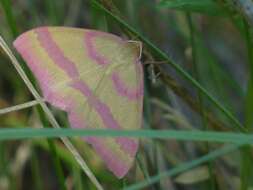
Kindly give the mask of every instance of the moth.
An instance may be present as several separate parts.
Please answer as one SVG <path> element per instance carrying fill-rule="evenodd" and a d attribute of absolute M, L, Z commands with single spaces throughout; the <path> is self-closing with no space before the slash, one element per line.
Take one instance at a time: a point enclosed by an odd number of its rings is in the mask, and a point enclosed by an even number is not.
<path fill-rule="evenodd" d="M 128 130 L 136 130 L 141 128 L 142 122 L 143 92 L 143 69 L 140 61 L 141 47 L 139 43 L 125 40 L 113 34 L 92 30 L 67 27 L 39 27 L 24 33 L 15 40 L 14 46 L 26 62 L 38 81 L 45 100 L 52 105 L 66 112 L 67 112 L 69 123 L 74 128 Z M 87 137 L 84 140 L 91 144 L 97 153 L 111 171 L 119 178 L 124 177 L 133 164 L 138 148 L 138 140 L 133 138 L 123 137 Z"/>

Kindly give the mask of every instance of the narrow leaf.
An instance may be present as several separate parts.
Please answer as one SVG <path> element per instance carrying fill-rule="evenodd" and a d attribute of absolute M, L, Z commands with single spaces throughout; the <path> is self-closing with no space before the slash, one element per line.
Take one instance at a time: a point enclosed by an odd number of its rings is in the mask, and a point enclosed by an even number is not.
<path fill-rule="evenodd" d="M 203 14 L 205 14 L 213 16 L 218 16 L 225 15 L 225 13 L 222 9 L 222 8 L 217 5 L 216 3 L 211 0 L 163 0 L 159 3 L 158 7 L 162 8 L 166 8 L 183 11 L 191 12 L 195 12 Z"/>

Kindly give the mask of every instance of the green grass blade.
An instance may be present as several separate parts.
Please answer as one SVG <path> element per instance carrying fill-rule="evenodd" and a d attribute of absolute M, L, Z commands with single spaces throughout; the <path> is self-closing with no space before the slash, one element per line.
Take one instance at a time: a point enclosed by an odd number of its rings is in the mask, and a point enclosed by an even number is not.
<path fill-rule="evenodd" d="M 207 14 L 211 16 L 224 16 L 225 14 L 225 13 L 216 3 L 211 0 L 163 0 L 159 2 L 158 7 L 162 8 L 166 8 L 170 9 L 183 11 L 200 13 L 203 14 Z"/>
<path fill-rule="evenodd" d="M 253 119 L 252 115 L 253 111 L 253 81 L 251 80 L 250 79 L 248 86 L 247 95 L 246 93 L 245 102 L 245 125 L 248 126 L 249 130 L 252 131 Z"/>
<path fill-rule="evenodd" d="M 42 178 L 40 175 L 42 174 L 38 171 L 40 171 L 39 162 L 38 158 L 37 157 L 36 152 L 33 148 L 31 160 L 32 176 L 34 183 L 35 189 L 39 190 L 43 190 L 44 189 L 42 183 L 43 185 Z"/>
<path fill-rule="evenodd" d="M 49 0 L 45 0 L 45 3 L 48 17 L 50 18 L 48 19 L 49 21 L 52 25 L 56 25 L 62 22 L 59 21 L 61 21 L 59 15 L 59 11 L 60 11 L 58 7 L 57 6 L 56 1 Z"/>
<path fill-rule="evenodd" d="M 2 7 L 4 11 L 6 18 L 7 21 L 11 31 L 13 38 L 17 37 L 18 33 L 18 31 L 15 18 L 13 15 L 11 4 L 10 0 L 1 0 Z"/>
<path fill-rule="evenodd" d="M 0 141 L 19 139 L 37 138 L 74 137 L 74 136 L 79 137 L 95 136 L 96 137 L 119 137 L 117 136 L 128 137 L 150 138 L 159 139 L 166 139 L 182 141 L 207 141 L 221 143 L 238 143 L 243 142 L 247 144 L 253 144 L 253 136 L 249 134 L 238 133 L 224 132 L 197 131 L 181 130 L 180 131 L 176 130 L 113 130 L 109 129 L 103 130 L 81 129 L 61 128 L 55 129 L 57 128 L 44 128 L 40 129 L 26 128 L 15 128 L 17 129 L 9 128 L 4 128 L 0 130 Z"/>
<path fill-rule="evenodd" d="M 83 181 L 82 178 L 82 172 L 79 168 L 73 167 L 72 171 L 73 175 L 73 181 L 75 189 L 80 190 L 84 189 L 82 181 Z"/>
<path fill-rule="evenodd" d="M 60 189 L 63 190 L 67 190 L 67 187 L 65 186 L 65 182 L 63 170 L 60 160 L 59 155 L 58 155 L 56 147 L 53 141 L 52 140 L 48 140 L 48 141 L 50 152 L 52 156 L 53 162 L 55 169 L 58 180 L 60 185 Z"/>
<path fill-rule="evenodd" d="M 192 57 L 193 75 L 194 75 L 196 80 L 200 82 L 200 78 L 198 68 L 198 61 L 197 56 L 198 52 L 197 49 L 195 36 L 196 34 L 196 29 L 193 22 L 191 14 L 187 12 L 186 15 L 186 19 L 187 19 L 190 32 L 190 42 L 192 49 Z M 207 118 L 206 117 L 204 109 L 204 104 L 203 100 L 202 95 L 198 89 L 197 92 L 197 97 L 200 107 L 200 111 L 201 121 L 203 128 L 203 130 L 208 130 Z M 212 161 L 208 162 L 208 168 L 210 179 L 208 180 L 209 182 L 208 188 L 212 190 L 216 189 L 215 188 L 215 178 L 212 166 L 213 166 Z M 206 153 L 210 152 L 209 151 L 209 144 L 207 143 L 205 143 L 206 149 Z"/>
<path fill-rule="evenodd" d="M 67 190 L 67 189 L 65 185 L 64 174 L 62 166 L 60 162 L 60 159 L 55 145 L 52 139 L 47 139 L 48 145 L 49 145 L 50 153 L 51 154 L 53 163 L 57 177 L 59 183 L 61 188 L 61 190 Z M 43 111 L 41 108 L 42 107 L 37 107 L 37 110 L 39 114 L 40 119 L 43 125 L 43 126 L 47 127 L 49 124 Z"/>

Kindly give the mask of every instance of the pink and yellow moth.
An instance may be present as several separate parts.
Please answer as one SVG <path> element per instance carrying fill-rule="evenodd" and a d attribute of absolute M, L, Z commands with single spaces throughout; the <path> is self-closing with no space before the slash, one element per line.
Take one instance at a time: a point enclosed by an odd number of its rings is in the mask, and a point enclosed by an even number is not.
<path fill-rule="evenodd" d="M 135 130 L 140 128 L 142 124 L 143 80 L 143 71 L 140 62 L 140 55 L 141 47 L 136 43 L 124 40 L 116 35 L 98 31 L 65 27 L 41 27 L 29 31 L 18 37 L 14 43 L 15 47 L 29 66 L 39 83 L 45 100 L 55 106 L 67 112 L 71 127 L 76 128 L 85 128 L 125 130 Z M 133 138 L 119 137 L 115 138 L 105 137 L 101 138 L 89 137 L 84 139 L 92 145 L 96 152 L 105 162 L 108 168 L 119 178 L 123 177 L 128 171 L 133 163 L 138 147 L 138 140 Z"/>

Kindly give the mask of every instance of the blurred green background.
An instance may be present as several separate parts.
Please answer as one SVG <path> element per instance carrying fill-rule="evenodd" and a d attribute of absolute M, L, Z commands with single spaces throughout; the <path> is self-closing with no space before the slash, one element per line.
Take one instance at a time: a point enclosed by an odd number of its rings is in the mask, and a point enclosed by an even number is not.
<path fill-rule="evenodd" d="M 13 50 L 25 71 L 36 84 L 32 75 L 12 46 L 14 39 L 23 32 L 39 26 L 69 26 L 83 28 L 89 28 L 109 32 L 129 39 L 142 41 L 144 46 L 142 60 L 145 73 L 145 87 L 143 128 L 149 129 L 204 130 L 240 132 L 250 133 L 252 129 L 253 117 L 253 90 L 252 86 L 253 66 L 251 23 L 247 13 L 253 10 L 250 3 L 245 13 L 244 4 L 236 4 L 228 0 L 101 0 L 94 4 L 87 0 L 43 0 L 0 0 L 0 33 Z M 40 139 L 41 140 L 31 140 L 0 142 L 0 189 L 96 189 L 90 181 L 83 173 L 78 165 L 60 141 Z M 150 177 L 177 167 L 183 162 L 196 159 L 219 148 L 221 144 L 197 142 L 183 142 L 175 140 L 142 140 L 135 164 L 127 176 L 119 180 L 110 173 L 96 156 L 90 146 L 83 143 L 80 139 L 76 138 L 73 142 L 105 189 L 121 189 L 144 180 L 147 182 Z M 183 169 L 179 175 L 163 178 L 154 183 L 139 189 L 162 190 L 173 189 L 177 190 L 206 189 L 242 189 L 253 188 L 252 180 L 252 151 L 250 146 L 245 146 L 230 154 L 197 166 L 193 169 Z M 0 109 L 30 101 L 33 97 L 16 71 L 4 51 L 0 50 Z M 35 127 L 41 124 L 47 124 L 45 117 L 38 105 L 31 108 L 0 115 L 0 127 L 21 127 L 30 126 Z M 52 108 L 57 120 L 64 126 L 68 126 L 66 115 L 60 111 Z M 204 94 L 198 83 L 206 90 Z M 116 16 L 122 20 L 114 19 L 111 14 Z M 219 103 L 212 101 L 214 97 Z M 185 71 L 179 70 L 178 65 Z M 227 109 L 220 109 L 220 105 Z M 164 57 L 162 52 L 169 57 Z M 152 47 L 153 43 L 157 48 Z"/>

